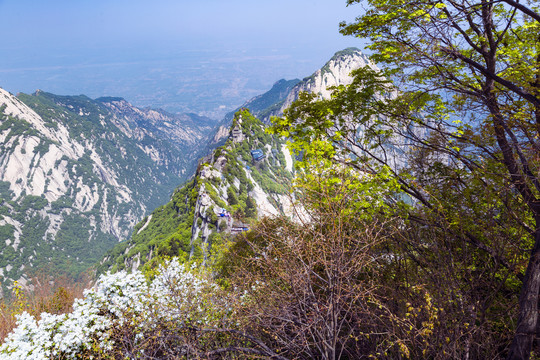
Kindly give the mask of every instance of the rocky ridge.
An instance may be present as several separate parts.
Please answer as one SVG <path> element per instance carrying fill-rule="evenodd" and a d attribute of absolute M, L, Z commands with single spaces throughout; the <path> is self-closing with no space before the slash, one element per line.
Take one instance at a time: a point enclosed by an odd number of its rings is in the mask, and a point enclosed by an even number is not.
<path fill-rule="evenodd" d="M 108 254 L 102 263 L 100 271 L 126 269 L 135 269 L 148 262 L 157 262 L 165 257 L 179 256 L 183 260 L 194 260 L 207 261 L 224 236 L 245 231 L 258 219 L 267 216 L 284 215 L 294 217 L 290 192 L 291 181 L 293 177 L 293 159 L 283 140 L 265 133 L 265 125 L 250 114 L 248 110 L 244 109 L 237 112 L 229 129 L 226 143 L 201 159 L 195 176 L 183 186 L 177 189 L 167 204 L 156 209 L 152 214 L 136 225 L 133 236 L 128 242 L 120 244 Z"/>
<path fill-rule="evenodd" d="M 331 94 L 330 87 L 351 84 L 353 79 L 350 75 L 353 70 L 366 66 L 376 67 L 358 48 L 349 48 L 336 52 L 333 56 L 325 65 L 310 76 L 301 80 L 279 80 L 268 92 L 248 100 L 241 108 L 249 109 L 252 113 L 264 123 L 269 124 L 272 116 L 282 116 L 285 109 L 289 107 L 298 97 L 300 92 L 305 92 L 318 94 L 323 98 L 329 98 Z M 214 133 L 212 143 L 217 144 L 224 139 L 232 118 L 233 111 L 227 115 L 222 122 L 220 127 Z"/>
<path fill-rule="evenodd" d="M 284 101 L 279 109 L 271 111 L 261 119 L 265 122 L 269 122 L 271 116 L 281 116 L 286 108 L 287 108 L 297 99 L 300 92 L 305 92 L 317 94 L 326 99 L 330 98 L 331 92 L 329 88 L 340 85 L 347 85 L 351 84 L 353 79 L 350 75 L 353 70 L 366 66 L 376 67 L 358 48 L 347 48 L 334 54 L 334 55 L 325 65 L 310 76 L 304 79 L 291 89 Z"/>

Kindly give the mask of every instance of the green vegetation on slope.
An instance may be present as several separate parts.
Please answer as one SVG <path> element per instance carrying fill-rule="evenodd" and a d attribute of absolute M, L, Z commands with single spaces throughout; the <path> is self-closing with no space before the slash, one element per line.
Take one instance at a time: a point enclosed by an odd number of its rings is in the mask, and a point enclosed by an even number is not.
<path fill-rule="evenodd" d="M 106 261 L 98 267 L 100 272 L 110 269 L 116 271 L 138 264 L 150 262 L 149 267 L 171 256 L 178 256 L 184 261 L 190 260 L 198 261 L 209 256 L 213 247 L 217 247 L 222 241 L 222 236 L 230 231 L 228 218 L 216 215 L 221 211 L 226 211 L 235 219 L 245 222 L 251 222 L 257 219 L 257 205 L 250 194 L 254 189 L 254 183 L 249 179 L 248 173 L 268 195 L 286 195 L 293 176 L 286 169 L 286 162 L 281 149 L 284 141 L 265 132 L 265 126 L 246 109 L 242 109 L 235 114 L 231 130 L 238 126 L 246 138 L 240 142 L 235 142 L 231 139 L 201 161 L 196 176 L 175 191 L 167 204 L 159 207 L 137 225 L 130 240 L 117 246 L 106 255 Z M 203 215 L 197 209 L 197 202 L 202 196 L 206 196 L 211 205 L 206 206 Z M 250 151 L 258 149 L 265 153 L 266 159 L 255 162 Z M 281 204 L 273 197 L 269 196 L 270 200 L 278 210 Z M 204 237 L 203 227 L 209 232 L 208 238 Z M 224 165 L 217 163 L 225 159 Z"/>

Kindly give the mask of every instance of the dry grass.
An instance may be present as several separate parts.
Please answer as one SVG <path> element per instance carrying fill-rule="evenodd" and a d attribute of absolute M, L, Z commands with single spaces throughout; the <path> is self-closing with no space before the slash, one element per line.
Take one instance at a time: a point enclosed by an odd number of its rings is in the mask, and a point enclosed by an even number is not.
<path fill-rule="evenodd" d="M 92 276 L 85 274 L 78 279 L 74 280 L 68 276 L 61 276 L 54 278 L 51 275 L 41 274 L 32 278 L 26 287 L 22 287 L 14 288 L 10 297 L 6 299 L 2 299 L 0 303 L 0 343 L 2 343 L 7 335 L 11 332 L 16 325 L 16 315 L 26 311 L 39 319 L 41 313 L 45 312 L 55 314 L 69 313 L 72 309 L 73 303 L 76 298 L 82 298 L 84 290 L 92 285 Z"/>

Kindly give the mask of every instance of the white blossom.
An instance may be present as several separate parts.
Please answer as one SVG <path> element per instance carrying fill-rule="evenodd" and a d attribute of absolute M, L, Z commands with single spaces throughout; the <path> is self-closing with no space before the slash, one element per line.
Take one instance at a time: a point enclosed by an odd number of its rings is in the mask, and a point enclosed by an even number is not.
<path fill-rule="evenodd" d="M 95 286 L 84 293 L 84 298 L 75 300 L 72 313 L 58 315 L 42 313 L 38 322 L 33 316 L 25 312 L 17 316 L 17 326 L 8 336 L 0 348 L 0 360 L 33 359 L 37 360 L 61 357 L 72 358 L 79 356 L 86 351 L 106 351 L 114 348 L 114 339 L 111 335 L 114 327 L 127 325 L 140 330 L 134 337 L 134 342 L 141 342 L 144 338 L 142 331 L 156 326 L 156 322 L 162 320 L 181 322 L 188 321 L 205 321 L 209 318 L 206 314 L 214 312 L 213 303 L 206 298 L 208 292 L 217 289 L 207 278 L 200 276 L 194 268 L 188 269 L 175 259 L 160 267 L 155 278 L 149 283 L 142 272 L 136 271 L 130 274 L 124 271 L 100 276 Z"/>

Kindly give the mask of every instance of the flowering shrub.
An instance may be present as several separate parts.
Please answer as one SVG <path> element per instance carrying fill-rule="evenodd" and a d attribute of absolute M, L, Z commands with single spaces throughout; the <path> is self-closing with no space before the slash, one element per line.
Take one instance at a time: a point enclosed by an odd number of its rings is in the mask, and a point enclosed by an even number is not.
<path fill-rule="evenodd" d="M 110 357 L 119 354 L 133 358 L 142 358 L 153 356 L 164 356 L 172 351 L 186 355 L 196 350 L 190 343 L 190 338 L 186 336 L 195 326 L 218 327 L 227 317 L 229 307 L 222 296 L 217 296 L 219 289 L 202 273 L 194 269 L 188 269 L 177 260 L 173 260 L 160 267 L 154 279 L 149 282 L 139 270 L 129 274 L 125 272 L 103 275 L 92 289 L 85 291 L 84 298 L 76 300 L 71 313 L 59 315 L 43 313 L 39 321 L 25 311 L 17 317 L 17 326 L 0 347 L 0 358 L 5 359 L 93 358 Z M 173 337 L 175 344 L 170 344 Z"/>

